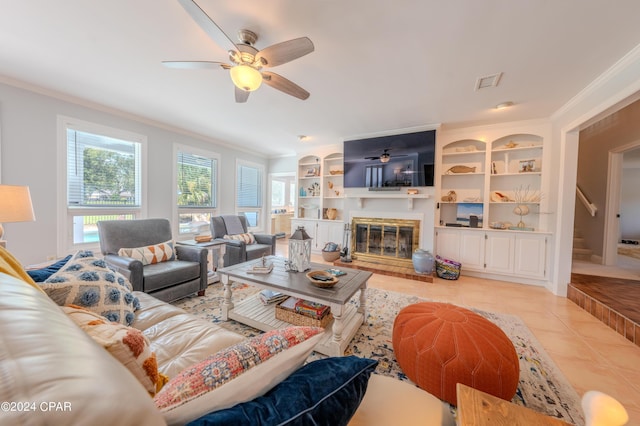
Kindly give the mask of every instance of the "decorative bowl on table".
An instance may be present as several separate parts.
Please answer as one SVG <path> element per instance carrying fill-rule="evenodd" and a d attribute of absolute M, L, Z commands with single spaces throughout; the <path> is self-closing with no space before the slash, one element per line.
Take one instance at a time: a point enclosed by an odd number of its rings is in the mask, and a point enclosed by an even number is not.
<path fill-rule="evenodd" d="M 325 288 L 329 288 L 334 286 L 339 280 L 339 279 L 330 273 L 326 271 L 322 270 L 313 270 L 306 273 L 306 275 L 310 282 L 318 287 Z"/>
<path fill-rule="evenodd" d="M 209 242 L 212 240 L 212 236 L 209 234 L 207 235 L 196 235 L 194 238 L 196 242 L 200 243 L 205 242 Z"/>

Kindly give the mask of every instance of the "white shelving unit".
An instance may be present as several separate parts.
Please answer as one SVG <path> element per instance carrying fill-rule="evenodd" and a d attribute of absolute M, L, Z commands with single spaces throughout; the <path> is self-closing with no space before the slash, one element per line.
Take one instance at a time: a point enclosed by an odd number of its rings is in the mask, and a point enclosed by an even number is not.
<path fill-rule="evenodd" d="M 541 217 L 543 201 L 544 155 L 544 137 L 534 132 L 500 132 L 496 130 L 491 138 L 452 138 L 445 140 L 440 148 L 440 174 L 436 183 L 437 197 L 436 228 L 435 232 L 436 254 L 456 260 L 463 264 L 462 272 L 480 273 L 484 276 L 499 278 L 506 275 L 511 280 L 535 284 L 542 284 L 547 276 L 547 246 L 552 235 L 544 230 L 544 222 Z M 529 213 L 521 217 L 513 212 L 516 206 Z M 470 214 L 478 217 L 478 225 L 474 227 L 476 221 L 464 216 Z M 524 227 L 516 227 L 522 219 Z"/>
<path fill-rule="evenodd" d="M 321 176 L 322 169 L 320 161 L 320 157 L 314 156 L 305 156 L 300 159 L 298 163 L 298 174 L 297 178 L 298 184 L 298 189 L 297 218 L 304 218 L 319 219 L 319 214 L 322 210 L 321 185 L 322 181 Z"/>
<path fill-rule="evenodd" d="M 312 155 L 301 157 L 298 161 L 298 178 L 297 215 L 291 222 L 291 229 L 293 233 L 299 226 L 304 226 L 305 230 L 313 239 L 312 248 L 313 252 L 320 252 L 327 242 L 342 243 L 344 230 L 343 218 L 344 208 L 343 153 L 331 153 L 323 157 Z"/>

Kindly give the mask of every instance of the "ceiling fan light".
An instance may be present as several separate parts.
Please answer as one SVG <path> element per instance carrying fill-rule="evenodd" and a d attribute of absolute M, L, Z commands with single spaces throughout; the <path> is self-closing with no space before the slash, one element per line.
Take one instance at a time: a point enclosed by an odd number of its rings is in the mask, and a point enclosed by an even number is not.
<path fill-rule="evenodd" d="M 253 91 L 259 88 L 262 82 L 262 76 L 260 72 L 251 66 L 242 64 L 231 68 L 230 73 L 231 78 L 236 87 L 246 91 Z"/>
<path fill-rule="evenodd" d="M 390 160 L 390 155 L 388 154 L 382 154 L 380 157 L 380 162 L 383 163 L 388 163 Z"/>
<path fill-rule="evenodd" d="M 514 102 L 510 101 L 505 101 L 507 102 L 503 102 L 495 106 L 495 109 L 498 110 L 503 110 L 512 107 L 514 104 Z"/>

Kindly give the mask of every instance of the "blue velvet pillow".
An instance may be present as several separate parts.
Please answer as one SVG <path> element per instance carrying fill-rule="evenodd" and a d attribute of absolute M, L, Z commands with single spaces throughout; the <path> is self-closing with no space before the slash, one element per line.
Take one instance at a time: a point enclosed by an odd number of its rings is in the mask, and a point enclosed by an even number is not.
<path fill-rule="evenodd" d="M 302 367 L 281 382 L 263 396 L 245 403 L 238 404 L 230 408 L 213 412 L 187 424 L 188 426 L 237 425 L 327 425 L 346 425 L 359 406 L 366 391 L 370 375 L 376 368 L 378 361 L 354 356 L 332 357 L 311 362 Z"/>
<path fill-rule="evenodd" d="M 47 279 L 52 275 L 57 272 L 71 259 L 72 255 L 68 255 L 68 256 L 64 258 L 59 260 L 52 264 L 44 268 L 31 270 L 26 271 L 29 276 L 36 282 L 43 282 Z"/>

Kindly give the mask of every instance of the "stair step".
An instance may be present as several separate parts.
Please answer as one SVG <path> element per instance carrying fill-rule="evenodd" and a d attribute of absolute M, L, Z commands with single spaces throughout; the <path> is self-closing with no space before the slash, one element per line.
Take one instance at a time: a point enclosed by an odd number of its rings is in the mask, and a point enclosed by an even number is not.
<path fill-rule="evenodd" d="M 588 255 L 592 254 L 592 250 L 587 248 L 578 248 L 574 247 L 573 250 L 573 254 Z"/>
<path fill-rule="evenodd" d="M 576 248 L 586 248 L 585 238 L 578 238 L 574 237 L 573 242 L 573 247 Z"/>

